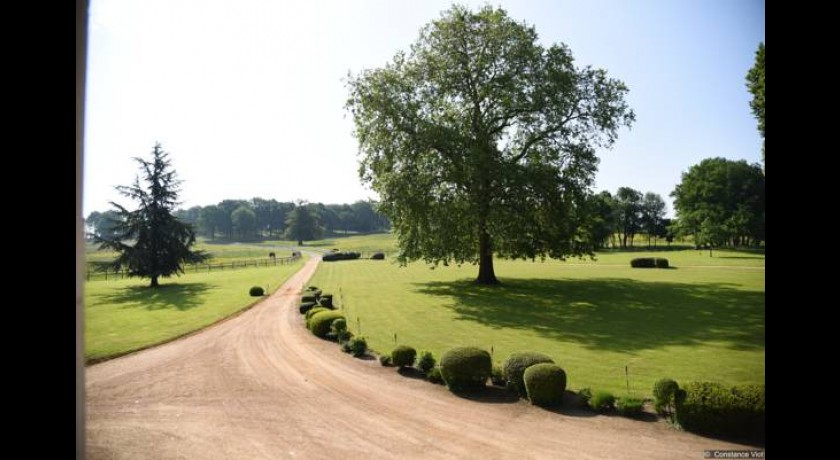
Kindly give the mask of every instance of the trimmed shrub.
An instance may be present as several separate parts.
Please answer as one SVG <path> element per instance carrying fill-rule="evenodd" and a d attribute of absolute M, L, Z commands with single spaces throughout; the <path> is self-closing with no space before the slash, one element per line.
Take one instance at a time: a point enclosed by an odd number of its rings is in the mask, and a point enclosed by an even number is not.
<path fill-rule="evenodd" d="M 686 430 L 704 434 L 746 437 L 765 439 L 765 385 L 742 385 L 729 388 L 715 382 L 691 382 L 676 394 L 676 420 Z"/>
<path fill-rule="evenodd" d="M 435 367 L 436 361 L 432 353 L 427 351 L 421 351 L 419 356 L 416 360 L 416 365 L 418 370 L 425 375 L 433 368 Z"/>
<path fill-rule="evenodd" d="M 330 310 L 322 307 L 314 307 L 305 313 L 305 318 L 307 322 L 311 319 L 312 316 L 318 313 Z"/>
<path fill-rule="evenodd" d="M 379 356 L 379 361 L 382 366 L 386 367 L 391 365 L 391 358 L 390 354 L 383 354 Z"/>
<path fill-rule="evenodd" d="M 321 338 L 325 338 L 330 331 L 331 324 L 335 319 L 344 318 L 343 314 L 337 311 L 329 310 L 324 310 L 312 315 L 308 322 L 308 328 L 313 334 Z"/>
<path fill-rule="evenodd" d="M 448 388 L 452 391 L 476 390 L 484 388 L 492 369 L 492 363 L 490 355 L 487 351 L 474 347 L 458 347 L 447 351 L 443 355 L 440 363 L 441 375 Z"/>
<path fill-rule="evenodd" d="M 619 398 L 616 405 L 619 414 L 633 418 L 640 416 L 643 411 L 643 399 L 628 396 L 624 396 Z"/>
<path fill-rule="evenodd" d="M 345 341 L 349 340 L 348 332 L 345 318 L 336 318 L 331 324 L 330 328 L 331 334 L 335 336 L 336 340 L 340 343 L 344 343 Z"/>
<path fill-rule="evenodd" d="M 352 350 L 349 341 L 346 341 L 341 344 L 341 348 L 344 353 L 351 353 Z"/>
<path fill-rule="evenodd" d="M 502 368 L 504 376 L 508 386 L 513 390 L 518 392 L 522 396 L 528 396 L 523 381 L 523 376 L 525 371 L 529 366 L 540 363 L 549 363 L 554 364 L 553 359 L 545 354 L 532 352 L 516 352 L 511 354 L 503 364 Z"/>
<path fill-rule="evenodd" d="M 334 261 L 347 260 L 353 260 L 361 258 L 361 254 L 357 252 L 332 252 L 323 255 L 322 260 L 326 262 Z"/>
<path fill-rule="evenodd" d="M 593 409 L 599 412 L 603 412 L 612 410 L 614 408 L 615 398 L 613 394 L 609 392 L 605 391 L 598 391 L 594 393 L 589 401 L 589 406 Z"/>
<path fill-rule="evenodd" d="M 301 296 L 301 303 L 317 303 L 317 297 L 313 294 L 305 294 Z"/>
<path fill-rule="evenodd" d="M 333 300 L 333 295 L 331 294 L 322 294 L 319 298 L 318 302 L 319 306 L 330 309 L 334 309 Z"/>
<path fill-rule="evenodd" d="M 432 383 L 437 384 L 443 384 L 445 383 L 442 377 L 441 370 L 439 367 L 433 367 L 427 375 L 427 379 Z"/>
<path fill-rule="evenodd" d="M 264 290 L 262 287 L 258 286 L 254 286 L 250 288 L 249 293 L 250 296 L 255 296 L 255 297 L 264 295 Z"/>
<path fill-rule="evenodd" d="M 654 404 L 656 412 L 661 415 L 664 415 L 673 409 L 675 395 L 679 387 L 677 382 L 669 378 L 663 378 L 656 381 L 653 388 Z"/>
<path fill-rule="evenodd" d="M 415 360 L 416 354 L 416 350 L 409 346 L 400 345 L 395 348 L 391 353 L 391 361 L 395 366 L 402 367 L 409 367 L 413 365 Z"/>
<path fill-rule="evenodd" d="M 655 258 L 636 258 L 632 259 L 630 263 L 632 268 L 655 268 L 656 266 Z"/>
<path fill-rule="evenodd" d="M 376 252 L 378 253 L 374 253 L 371 257 L 371 260 L 384 260 L 385 258 L 385 254 L 381 252 Z"/>
<path fill-rule="evenodd" d="M 316 304 L 315 302 L 306 302 L 301 304 L 300 303 L 299 310 L 301 314 L 305 314 L 317 305 Z"/>
<path fill-rule="evenodd" d="M 502 368 L 494 364 L 491 371 L 491 382 L 494 386 L 498 386 L 502 387 L 506 385 L 506 381 L 504 377 L 504 373 Z"/>
<path fill-rule="evenodd" d="M 355 357 L 359 357 L 365 354 L 367 350 L 367 346 L 366 339 L 361 336 L 350 339 L 347 343 L 349 346 L 350 353 Z"/>
<path fill-rule="evenodd" d="M 560 367 L 550 363 L 540 363 L 529 366 L 523 374 L 523 380 L 527 395 L 532 404 L 543 407 L 547 406 L 560 405 L 566 388 L 567 379 L 565 371 Z"/>
<path fill-rule="evenodd" d="M 669 263 L 668 259 L 662 258 L 656 258 L 655 260 L 655 264 L 656 268 L 666 269 L 669 268 Z"/>

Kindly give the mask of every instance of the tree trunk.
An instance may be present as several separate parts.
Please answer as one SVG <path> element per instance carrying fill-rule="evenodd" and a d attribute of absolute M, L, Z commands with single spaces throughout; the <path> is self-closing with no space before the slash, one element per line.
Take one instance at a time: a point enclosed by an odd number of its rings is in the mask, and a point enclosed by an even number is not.
<path fill-rule="evenodd" d="M 499 284 L 494 271 L 492 246 L 490 237 L 483 228 L 480 230 L 479 241 L 479 273 L 475 284 L 488 285 L 494 285 Z"/>
<path fill-rule="evenodd" d="M 150 287 L 154 288 L 159 287 L 158 276 L 152 276 L 151 278 L 151 282 Z"/>

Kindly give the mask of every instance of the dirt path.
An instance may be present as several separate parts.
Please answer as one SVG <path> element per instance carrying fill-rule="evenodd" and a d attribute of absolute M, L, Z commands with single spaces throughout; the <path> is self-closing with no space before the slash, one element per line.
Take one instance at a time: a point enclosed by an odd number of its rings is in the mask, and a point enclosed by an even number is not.
<path fill-rule="evenodd" d="M 374 360 L 358 360 L 340 352 L 335 344 L 316 339 L 302 327 L 302 319 L 296 310 L 297 293 L 313 273 L 318 261 L 312 260 L 266 301 L 237 317 L 182 340 L 89 367 L 86 372 L 88 459 L 216 459 L 449 458 L 700 459 L 704 449 L 729 449 L 745 447 L 674 431 L 661 423 L 633 421 L 618 417 L 556 414 L 505 398 L 481 401 L 461 398 L 450 394 L 444 387 L 399 375 L 394 368 L 383 368 Z"/>

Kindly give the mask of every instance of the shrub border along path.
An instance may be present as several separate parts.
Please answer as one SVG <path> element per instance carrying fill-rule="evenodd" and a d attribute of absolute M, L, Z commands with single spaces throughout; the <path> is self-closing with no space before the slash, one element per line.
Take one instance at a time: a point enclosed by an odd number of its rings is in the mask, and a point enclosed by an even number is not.
<path fill-rule="evenodd" d="M 582 417 L 542 410 L 524 401 L 491 405 L 492 392 L 468 397 L 453 396 L 445 387 L 402 377 L 391 368 L 382 368 L 376 360 L 359 360 L 341 352 L 335 343 L 318 339 L 302 326 L 303 319 L 296 309 L 300 291 L 319 263 L 315 258 L 270 297 L 241 315 L 181 340 L 86 368 L 88 459 L 121 457 L 226 459 L 231 458 L 481 458 L 532 458 L 697 459 L 708 449 L 745 449 L 749 447 L 672 430 L 666 423 L 645 423 L 618 417 Z"/>

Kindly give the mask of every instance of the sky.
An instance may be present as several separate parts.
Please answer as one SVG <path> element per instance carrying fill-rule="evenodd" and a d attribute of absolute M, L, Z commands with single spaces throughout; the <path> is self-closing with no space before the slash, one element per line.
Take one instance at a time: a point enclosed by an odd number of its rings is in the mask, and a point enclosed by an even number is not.
<path fill-rule="evenodd" d="M 162 144 L 182 180 L 181 207 L 214 204 L 224 199 L 272 198 L 282 201 L 345 203 L 377 197 L 358 178 L 358 147 L 351 117 L 344 108 L 348 93 L 346 75 L 384 66 L 399 50 L 407 50 L 417 38 L 419 29 L 451 6 L 451 2 L 431 0 L 276 1 L 258 0 L 92 0 L 90 8 L 85 128 L 84 214 L 109 209 L 108 201 L 130 204 L 118 195 L 113 186 L 131 184 L 138 171 L 132 157 L 148 157 L 156 141 Z M 761 139 L 750 110 L 745 78 L 759 43 L 765 40 L 765 1 L 744 0 L 522 0 L 489 3 L 504 8 L 512 18 L 534 26 L 543 45 L 563 42 L 571 48 L 577 65 L 603 68 L 629 86 L 628 102 L 638 117 L 631 129 L 622 129 L 613 149 L 599 151 L 600 163 L 595 189 L 613 192 L 622 185 L 661 194 L 671 208 L 669 195 L 689 167 L 710 156 L 760 163 Z M 487 2 L 460 2 L 476 9 Z"/>

